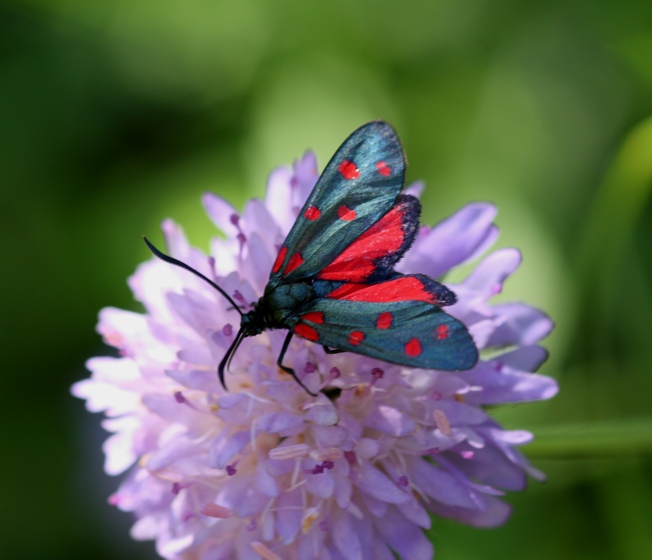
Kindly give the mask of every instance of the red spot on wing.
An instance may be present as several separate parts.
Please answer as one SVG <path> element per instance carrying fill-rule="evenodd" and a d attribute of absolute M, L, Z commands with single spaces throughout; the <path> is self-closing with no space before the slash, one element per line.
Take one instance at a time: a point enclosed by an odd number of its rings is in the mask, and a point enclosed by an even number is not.
<path fill-rule="evenodd" d="M 299 323 L 293 329 L 296 334 L 302 337 L 312 341 L 317 341 L 319 338 L 317 331 L 313 328 L 305 324 Z"/>
<path fill-rule="evenodd" d="M 304 217 L 309 220 L 312 221 L 318 220 L 321 215 L 320 211 L 317 207 L 313 206 L 309 206 L 304 213 Z"/>
<path fill-rule="evenodd" d="M 384 312 L 379 314 L 376 323 L 376 327 L 379 329 L 388 329 L 391 325 L 393 321 L 393 315 L 389 312 Z"/>
<path fill-rule="evenodd" d="M 330 280 L 343 280 L 362 282 L 375 271 L 375 261 L 379 259 L 393 254 L 399 250 L 402 245 L 405 235 L 403 227 L 403 219 L 405 212 L 405 207 L 397 205 L 390 209 L 384 216 L 361 235 L 327 266 L 319 273 L 319 278 Z M 338 215 L 343 219 L 340 213 L 338 208 Z"/>
<path fill-rule="evenodd" d="M 343 160 L 338 169 L 342 176 L 347 180 L 358 179 L 360 175 L 357 166 L 351 161 L 347 160 Z"/>
<path fill-rule="evenodd" d="M 379 173 L 384 176 L 389 176 L 391 172 L 391 169 L 389 165 L 384 161 L 380 161 L 376 163 L 376 168 Z"/>
<path fill-rule="evenodd" d="M 291 257 L 285 270 L 285 274 L 287 275 L 301 265 L 304 261 L 304 260 L 300 253 L 295 253 Z"/>
<path fill-rule="evenodd" d="M 341 300 L 367 302 L 386 303 L 405 301 L 420 301 L 430 303 L 436 303 L 435 297 L 430 293 L 419 279 L 412 276 L 406 276 L 391 280 L 374 284 L 352 283 L 346 283 L 328 294 L 328 298 Z"/>
<path fill-rule="evenodd" d="M 279 270 L 285 259 L 287 252 L 287 247 L 282 247 L 279 252 L 275 261 L 272 269 L 273 273 L 277 273 Z"/>
<path fill-rule="evenodd" d="M 364 340 L 365 336 L 363 332 L 359 331 L 352 331 L 349 335 L 349 336 L 348 340 L 349 344 L 356 346 L 358 345 Z"/>
<path fill-rule="evenodd" d="M 337 213 L 339 218 L 344 221 L 350 221 L 356 218 L 357 214 L 355 210 L 349 208 L 343 205 L 341 205 L 338 209 Z"/>
<path fill-rule="evenodd" d="M 311 312 L 299 317 L 303 321 L 308 321 L 317 324 L 324 324 L 324 312 Z"/>
<path fill-rule="evenodd" d="M 448 338 L 449 336 L 449 327 L 446 325 L 439 325 L 436 329 L 436 338 L 439 340 L 443 340 Z"/>
<path fill-rule="evenodd" d="M 422 354 L 422 347 L 420 342 L 418 338 L 413 338 L 405 344 L 404 348 L 405 354 L 411 357 L 416 357 Z"/>

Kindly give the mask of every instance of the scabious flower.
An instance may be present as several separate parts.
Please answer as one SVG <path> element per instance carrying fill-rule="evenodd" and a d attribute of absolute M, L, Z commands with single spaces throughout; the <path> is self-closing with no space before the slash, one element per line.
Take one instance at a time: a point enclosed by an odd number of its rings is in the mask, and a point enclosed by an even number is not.
<path fill-rule="evenodd" d="M 136 516 L 131 535 L 137 539 L 156 539 L 158 554 L 169 559 L 391 560 L 394 552 L 406 560 L 428 560 L 434 549 L 421 530 L 430 527 L 432 513 L 480 527 L 500 526 L 511 512 L 500 496 L 524 488 L 527 476 L 542 477 L 515 448 L 533 439 L 529 432 L 505 430 L 488 415 L 483 406 L 547 399 L 558 391 L 554 379 L 532 373 L 547 357 L 538 343 L 553 327 L 546 315 L 522 303 L 489 304 L 521 259 L 516 249 L 502 249 L 485 256 L 463 282 L 449 285 L 459 300 L 446 311 L 466 323 L 479 349 L 494 351 L 470 370 L 455 373 L 405 368 L 351 353 L 326 355 L 322 347 L 295 336 L 284 360 L 313 392 L 336 387 L 313 398 L 275 364 L 286 331 L 269 331 L 244 340 L 227 374 L 228 393 L 218 382 L 215 369 L 235 336 L 240 316 L 220 294 L 192 274 L 154 258 L 141 265 L 128 283 L 146 311 L 142 314 L 110 308 L 101 311 L 98 329 L 106 343 L 118 349 L 120 357 L 97 357 L 87 362 L 93 376 L 72 386 L 73 395 L 86 399 L 89 411 L 105 413 L 104 428 L 113 433 L 104 446 L 107 474 L 128 473 L 109 503 Z M 280 168 L 270 175 L 265 201 L 250 200 L 241 214 L 213 193 L 203 197 L 207 213 L 226 237 L 214 237 L 209 256 L 189 245 L 181 229 L 169 220 L 162 225 L 169 253 L 220 284 L 238 303 L 247 307 L 261 295 L 277 252 L 318 178 L 315 156 L 309 152 L 291 168 Z M 497 238 L 493 205 L 474 202 L 432 228 L 423 225 L 398 270 L 440 278 L 457 265 L 479 258 Z M 413 185 L 408 191 L 418 195 L 421 185 Z"/>

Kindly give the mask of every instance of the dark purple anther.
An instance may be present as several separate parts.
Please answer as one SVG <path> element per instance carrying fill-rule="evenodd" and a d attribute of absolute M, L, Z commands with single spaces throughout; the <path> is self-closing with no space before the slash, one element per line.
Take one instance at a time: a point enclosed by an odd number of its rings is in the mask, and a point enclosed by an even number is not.
<path fill-rule="evenodd" d="M 226 467 L 226 471 L 228 476 L 232 476 L 236 474 L 237 472 L 237 471 L 234 465 L 227 465 Z"/>
<path fill-rule="evenodd" d="M 384 374 L 384 370 L 380 368 L 376 367 L 372 369 L 371 373 L 373 377 L 377 380 L 383 378 Z"/>
<path fill-rule="evenodd" d="M 179 391 L 178 391 L 174 393 L 174 397 L 177 403 L 183 404 L 182 403 L 186 402 L 186 400 L 182 393 Z"/>
<path fill-rule="evenodd" d="M 307 362 L 304 369 L 304 373 L 312 373 L 316 371 L 316 369 L 315 365 L 311 362 Z"/>
<path fill-rule="evenodd" d="M 336 379 L 340 377 L 341 375 L 340 369 L 336 367 L 332 367 L 329 372 L 330 375 L 332 379 Z"/>
<path fill-rule="evenodd" d="M 230 221 L 234 226 L 238 227 L 239 225 L 239 221 L 240 217 L 236 214 L 232 214 L 230 217 Z"/>
<path fill-rule="evenodd" d="M 404 476 L 399 477 L 397 484 L 400 487 L 407 487 L 409 483 L 407 476 L 403 475 Z"/>
<path fill-rule="evenodd" d="M 232 325 L 227 323 L 223 328 L 223 330 L 222 331 L 225 336 L 229 337 L 232 335 L 233 331 L 233 327 Z"/>
<path fill-rule="evenodd" d="M 322 462 L 322 467 L 329 470 L 333 468 L 334 466 L 334 462 L 330 460 L 326 460 Z"/>

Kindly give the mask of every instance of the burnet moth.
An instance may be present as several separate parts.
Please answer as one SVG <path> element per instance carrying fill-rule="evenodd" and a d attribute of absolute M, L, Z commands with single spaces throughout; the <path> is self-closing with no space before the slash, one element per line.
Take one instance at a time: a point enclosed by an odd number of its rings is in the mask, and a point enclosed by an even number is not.
<path fill-rule="evenodd" d="M 421 203 L 413 196 L 401 193 L 404 183 L 406 161 L 397 134 L 387 122 L 373 121 L 358 128 L 342 144 L 324 170 L 279 251 L 262 297 L 245 313 L 221 287 L 184 263 L 162 253 L 145 238 L 145 243 L 156 257 L 190 271 L 210 284 L 224 296 L 241 315 L 240 329 L 218 367 L 218 376 L 225 389 L 224 372 L 242 340 L 271 328 L 289 330 L 276 363 L 311 394 L 293 370 L 283 364 L 283 359 L 294 334 L 322 346 L 329 353 L 349 351 L 404 366 L 451 371 L 470 369 L 477 363 L 478 352 L 472 338 L 463 323 L 444 312 L 441 308 L 456 303 L 456 295 L 443 285 L 424 275 L 398 273 L 393 268 L 410 246 L 418 230 Z"/>

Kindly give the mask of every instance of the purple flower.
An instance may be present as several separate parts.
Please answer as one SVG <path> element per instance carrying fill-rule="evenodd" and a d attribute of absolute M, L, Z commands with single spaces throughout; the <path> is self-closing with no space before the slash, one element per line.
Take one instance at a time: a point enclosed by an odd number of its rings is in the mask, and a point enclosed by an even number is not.
<path fill-rule="evenodd" d="M 219 293 L 190 273 L 153 258 L 140 266 L 128 284 L 145 309 L 144 315 L 107 307 L 101 312 L 98 330 L 106 342 L 120 351 L 120 358 L 97 357 L 87 362 L 93 376 L 73 385 L 73 395 L 86 399 L 89 411 L 105 413 L 104 427 L 112 433 L 104 446 L 107 474 L 128 473 L 109 503 L 135 514 L 134 539 L 156 539 L 159 555 L 171 559 L 392 559 L 392 550 L 406 560 L 431 559 L 434 549 L 421 530 L 430 527 L 430 512 L 481 527 L 499 526 L 509 515 L 509 506 L 499 498 L 507 491 L 523 490 L 527 476 L 542 477 L 515 448 L 533 439 L 529 432 L 505 430 L 488 416 L 483 406 L 551 398 L 558 391 L 554 379 L 532 373 L 546 358 L 546 351 L 536 344 L 551 331 L 552 323 L 543 313 L 521 303 L 490 305 L 489 300 L 502 289 L 502 282 L 520 265 L 519 251 L 504 248 L 485 257 L 462 283 L 451 286 L 460 301 L 446 310 L 467 324 L 479 349 L 492 351 L 471 370 L 455 373 L 406 368 L 350 353 L 327 355 L 321 347 L 295 336 L 284 360 L 314 392 L 326 386 L 341 388 L 339 397 L 311 396 L 275 365 L 285 331 L 270 331 L 244 340 L 229 369 L 227 393 L 217 381 L 216 367 L 234 338 L 239 316 Z M 309 153 L 291 168 L 280 168 L 270 176 L 266 200 L 249 200 L 242 214 L 214 194 L 204 195 L 205 210 L 226 236 L 213 238 L 210 257 L 189 245 L 181 229 L 170 220 L 162 224 L 169 253 L 215 281 L 244 306 L 260 297 L 279 248 L 318 177 L 315 157 Z M 486 202 L 468 205 L 432 229 L 423 225 L 414 244 L 400 265 L 400 271 L 440 277 L 457 265 L 479 258 L 496 239 L 495 208 Z"/>

